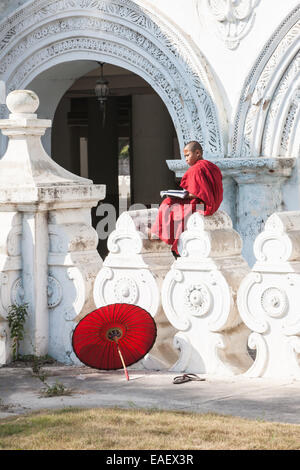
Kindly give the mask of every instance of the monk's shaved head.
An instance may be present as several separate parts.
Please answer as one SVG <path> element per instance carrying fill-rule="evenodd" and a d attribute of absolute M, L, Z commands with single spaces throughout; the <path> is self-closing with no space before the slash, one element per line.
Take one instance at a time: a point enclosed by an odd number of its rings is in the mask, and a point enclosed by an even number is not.
<path fill-rule="evenodd" d="M 196 152 L 194 151 L 199 150 L 201 153 L 201 157 L 203 154 L 203 150 L 201 144 L 197 141 L 190 141 L 185 145 L 185 149 L 187 149 L 191 151 L 192 152 Z"/>
<path fill-rule="evenodd" d="M 202 147 L 200 143 L 196 141 L 189 141 L 185 146 L 183 152 L 186 162 L 189 166 L 193 165 L 198 161 L 203 159 L 203 152 Z"/>

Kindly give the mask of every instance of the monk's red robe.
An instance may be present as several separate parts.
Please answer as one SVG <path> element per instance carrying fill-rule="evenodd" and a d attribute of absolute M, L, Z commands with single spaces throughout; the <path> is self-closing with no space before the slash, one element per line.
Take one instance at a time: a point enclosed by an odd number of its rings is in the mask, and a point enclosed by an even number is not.
<path fill-rule="evenodd" d="M 178 253 L 177 249 L 177 245 L 180 234 L 186 229 L 186 224 L 189 217 L 192 213 L 196 211 L 206 216 L 211 215 L 218 210 L 223 198 L 222 174 L 219 168 L 214 164 L 207 160 L 198 160 L 195 164 L 190 167 L 184 175 L 181 180 L 180 186 L 196 197 L 191 199 L 184 199 L 169 197 L 165 198 L 160 206 L 157 217 L 151 229 L 152 233 L 168 244 L 172 245 L 172 250 Z"/>

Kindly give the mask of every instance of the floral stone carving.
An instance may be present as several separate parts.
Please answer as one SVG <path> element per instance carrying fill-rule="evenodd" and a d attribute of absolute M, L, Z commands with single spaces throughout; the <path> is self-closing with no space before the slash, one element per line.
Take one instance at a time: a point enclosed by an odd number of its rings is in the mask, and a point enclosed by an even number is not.
<path fill-rule="evenodd" d="M 227 47 L 232 50 L 237 48 L 241 40 L 250 30 L 253 25 L 255 17 L 255 8 L 258 6 L 259 0 L 207 0 L 210 9 L 218 25 L 218 34 L 224 41 Z"/>
<path fill-rule="evenodd" d="M 9 119 L 0 120 L 1 132 L 9 138 L 9 145 L 0 162 L 0 217 L 1 233 L 0 246 L 1 250 L 0 261 L 0 307 L 1 335 L 0 339 L 1 361 L 8 361 L 10 356 L 10 346 L 6 323 L 7 308 L 13 303 L 28 303 L 28 309 L 24 338 L 19 351 L 23 354 L 50 355 L 61 362 L 72 363 L 71 333 L 79 316 L 87 313 L 94 308 L 91 292 L 95 276 L 101 265 L 102 261 L 96 249 L 98 240 L 96 232 L 91 225 L 90 209 L 105 195 L 105 187 L 101 185 L 93 185 L 91 180 L 82 178 L 67 171 L 54 162 L 45 151 L 40 138 L 51 125 L 51 121 L 37 118 L 36 112 L 39 105 L 39 97 L 32 90 L 15 90 L 7 96 L 7 106 L 10 112 Z"/>

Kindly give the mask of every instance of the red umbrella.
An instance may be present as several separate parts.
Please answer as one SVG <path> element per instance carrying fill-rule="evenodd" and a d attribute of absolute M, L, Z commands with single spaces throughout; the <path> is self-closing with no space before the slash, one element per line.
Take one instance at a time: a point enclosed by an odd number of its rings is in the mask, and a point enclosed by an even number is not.
<path fill-rule="evenodd" d="M 128 373 L 126 367 L 133 364 L 145 356 L 145 355 L 152 347 L 155 341 L 157 332 L 155 323 L 151 315 L 141 307 L 122 303 L 118 303 L 101 307 L 86 315 L 78 324 L 73 332 L 72 343 L 75 354 L 83 363 L 91 367 L 103 370 L 111 370 L 124 368 L 125 374 L 128 381 L 129 379 Z"/>

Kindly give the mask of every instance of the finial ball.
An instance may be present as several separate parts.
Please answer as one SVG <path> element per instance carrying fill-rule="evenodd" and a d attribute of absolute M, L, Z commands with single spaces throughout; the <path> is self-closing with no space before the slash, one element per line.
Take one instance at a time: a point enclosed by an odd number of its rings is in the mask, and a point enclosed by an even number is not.
<path fill-rule="evenodd" d="M 39 106 L 39 99 L 36 93 L 30 90 L 15 90 L 9 93 L 6 99 L 6 104 L 10 112 L 16 114 L 23 114 L 21 113 L 31 114 L 35 113 Z"/>

